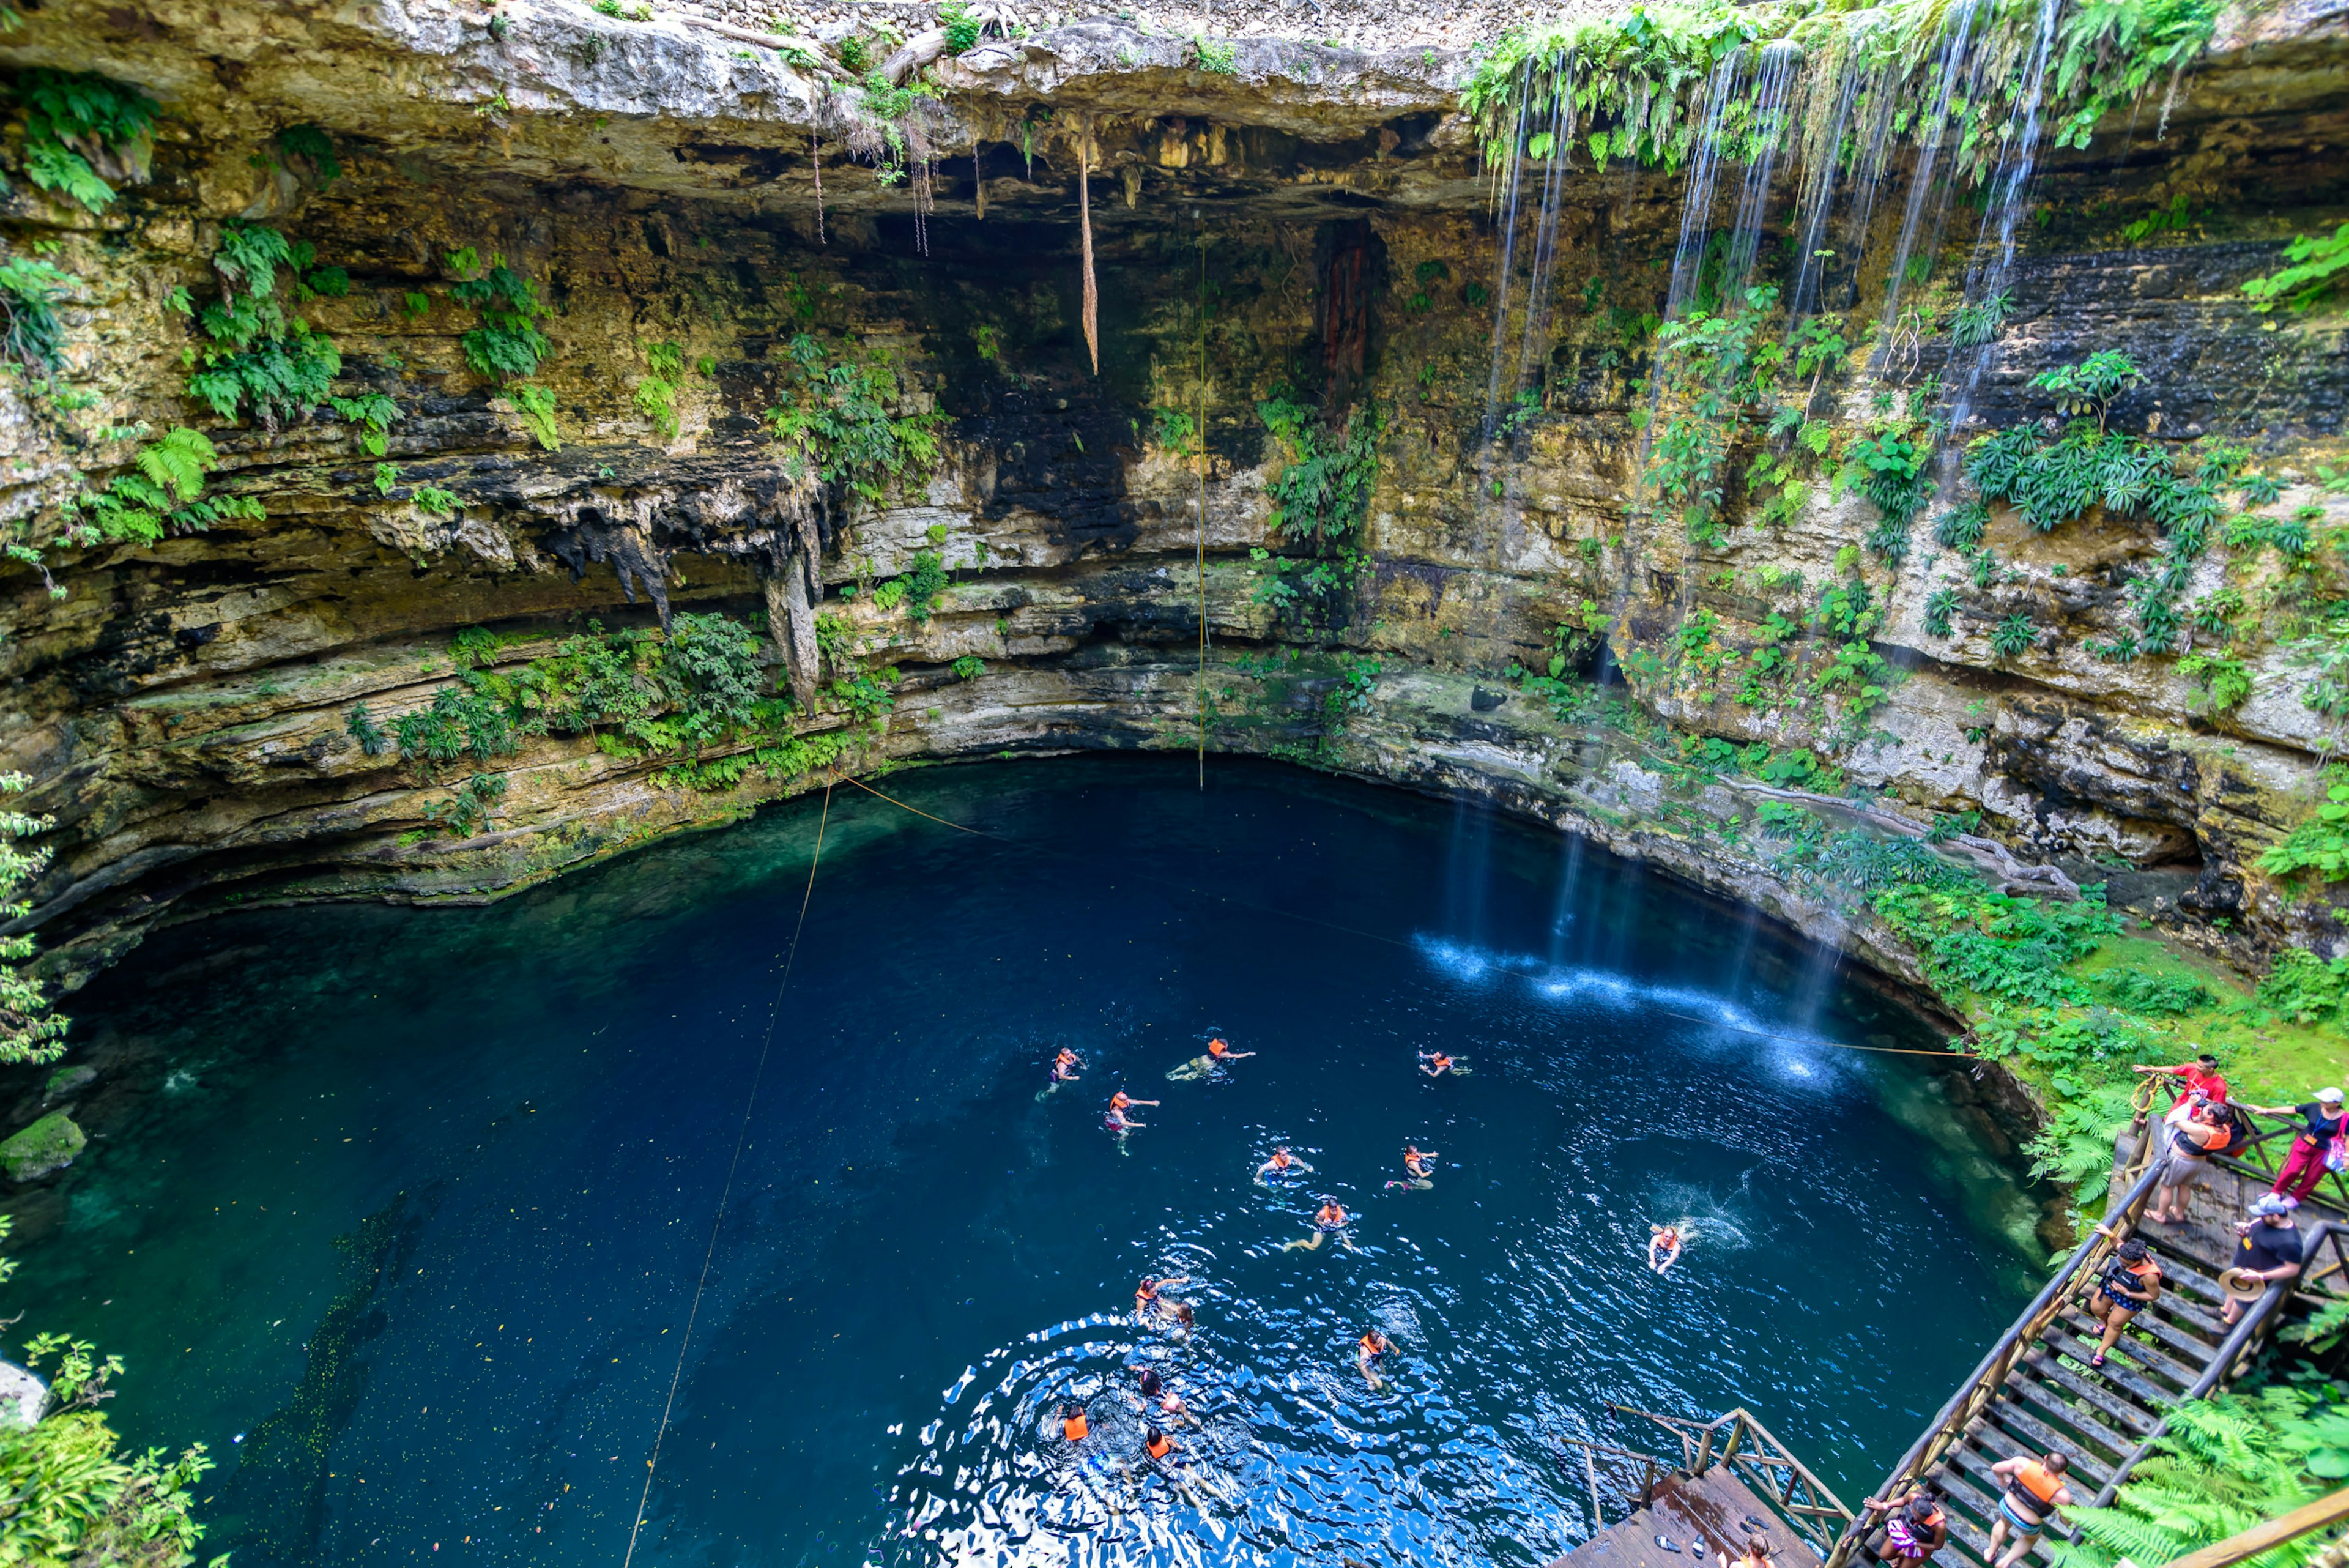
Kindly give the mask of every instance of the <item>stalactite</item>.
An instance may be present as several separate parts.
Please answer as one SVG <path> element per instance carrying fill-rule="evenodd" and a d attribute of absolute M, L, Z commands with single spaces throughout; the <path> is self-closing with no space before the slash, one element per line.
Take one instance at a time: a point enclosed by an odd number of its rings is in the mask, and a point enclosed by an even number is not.
<path fill-rule="evenodd" d="M 972 155 L 974 177 L 974 196 L 977 219 L 984 221 L 987 210 L 987 195 L 982 165 L 983 151 L 981 139 L 974 132 L 972 142 Z"/>
<path fill-rule="evenodd" d="M 1082 327 L 1093 374 L 1099 374 L 1097 309 L 1098 296 L 1094 266 L 1093 243 L 1090 214 L 1088 171 L 1092 154 L 1091 127 L 1089 122 L 1080 133 L 1079 160 L 1082 269 Z"/>
<path fill-rule="evenodd" d="M 820 132 L 811 132 L 812 159 L 814 174 L 814 188 L 819 243 L 829 244 L 824 231 L 823 196 L 821 176 Z"/>

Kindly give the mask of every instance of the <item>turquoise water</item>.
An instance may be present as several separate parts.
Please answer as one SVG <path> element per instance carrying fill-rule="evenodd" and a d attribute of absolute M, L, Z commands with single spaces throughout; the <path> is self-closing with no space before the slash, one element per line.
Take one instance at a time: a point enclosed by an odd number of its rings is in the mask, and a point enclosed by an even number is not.
<path fill-rule="evenodd" d="M 1570 1431 L 1652 1449 L 1602 1402 L 1708 1416 L 1743 1402 L 1856 1502 L 2027 1296 L 2032 1202 L 1929 1063 L 1829 1046 L 1935 1043 L 1806 949 L 1604 853 L 1464 808 L 1258 764 L 1216 761 L 1202 795 L 1187 762 L 1127 758 L 1004 763 L 898 775 L 892 794 L 1022 846 L 959 836 L 847 787 L 834 794 L 804 939 L 779 1006 L 776 987 L 818 826 L 817 801 L 647 851 L 481 910 L 332 909 L 246 914 L 164 934 L 74 1001 L 84 1037 L 127 1058 L 107 1136 L 63 1179 L 64 1223 L 20 1252 L 22 1325 L 88 1334 L 131 1363 L 114 1416 L 136 1442 L 207 1441 L 222 1460 L 202 1511 L 240 1566 L 621 1562 L 663 1563 L 1538 1562 L 1588 1530 L 1587 1493 L 1551 1440 Z M 1185 1430 L 1188 1488 L 1124 1473 L 1142 1437 L 1129 1392 L 1142 1365 L 1158 1366 L 1205 1423 Z M 1198 1326 L 1186 1341 L 1132 1322 L 1140 1274 L 1186 1274 Z M 1205 1082 L 1166 1078 L 1214 1033 L 1257 1055 Z M 1355 1213 L 1343 1243 L 1288 1251 L 1325 1193 Z M 1685 1261 L 1662 1279 L 1643 1266 L 1649 1222 L 1691 1224 Z M 1121 1148 L 1101 1120 L 1115 1087 L 1163 1103 Z M 1354 1341 L 1377 1324 L 1401 1352 L 1384 1390 L 1356 1372 Z M 1442 1154 L 1431 1190 L 1388 1190 L 1406 1139 Z M 1317 1168 L 1280 1190 L 1250 1179 L 1277 1141 Z M 1050 1417 L 1071 1397 L 1091 1402 L 1095 1435 L 1072 1455 Z M 1040 1096 L 1061 1045 L 1084 1054 L 1082 1081 Z M 1471 1072 L 1432 1081 L 1414 1054 L 1441 1044 Z"/>

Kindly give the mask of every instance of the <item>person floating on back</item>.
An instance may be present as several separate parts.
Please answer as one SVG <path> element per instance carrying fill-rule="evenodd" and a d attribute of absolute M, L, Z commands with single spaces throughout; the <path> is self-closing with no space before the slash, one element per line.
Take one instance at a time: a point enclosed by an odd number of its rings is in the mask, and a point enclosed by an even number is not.
<path fill-rule="evenodd" d="M 1881 1500 L 1873 1497 L 1864 1500 L 1863 1513 L 1878 1511 L 1886 1513 L 1883 1544 L 1873 1551 L 1878 1562 L 1913 1568 L 1928 1563 L 1949 1541 L 1947 1514 L 1934 1496 L 1923 1488 L 1912 1487 L 1904 1494 Z"/>
<path fill-rule="evenodd" d="M 1682 1231 L 1675 1225 L 1659 1225 L 1651 1223 L 1651 1236 L 1648 1250 L 1648 1263 L 1651 1270 L 1661 1274 L 1669 1270 L 1681 1255 L 1683 1244 Z"/>
<path fill-rule="evenodd" d="M 1343 1208 L 1333 1198 L 1325 1198 L 1314 1217 L 1315 1231 L 1308 1238 L 1282 1243 L 1282 1250 L 1300 1249 L 1316 1251 L 1329 1235 L 1337 1234 L 1341 1243 L 1351 1249 L 1351 1243 L 1346 1240 L 1342 1231 L 1350 1219 Z"/>
<path fill-rule="evenodd" d="M 1993 1568 L 2013 1568 L 2035 1545 L 2054 1513 L 2075 1501 L 2064 1481 L 2068 1466 L 2067 1456 L 2052 1450 L 2040 1459 L 2020 1456 L 1993 1463 L 1991 1471 L 2005 1484 L 1984 1556 Z M 1998 1555 L 2002 1542 L 2011 1532 L 2015 1537 L 2014 1544 L 2002 1560 Z"/>
<path fill-rule="evenodd" d="M 2121 1242 L 2105 1267 L 2090 1305 L 2091 1313 L 2104 1324 L 2102 1339 L 2090 1363 L 2091 1367 L 2102 1369 L 2114 1345 L 2137 1314 L 2160 1298 L 2164 1282 L 2163 1272 L 2144 1241 L 2133 1237 Z M 2097 1233 L 2109 1236 L 2114 1233 L 2099 1224 Z"/>
<path fill-rule="evenodd" d="M 1392 1345 L 1380 1329 L 1372 1326 L 1361 1335 L 1358 1343 L 1358 1365 L 1371 1389 L 1383 1389 L 1386 1384 L 1378 1368 L 1379 1360 L 1392 1353 Z"/>
<path fill-rule="evenodd" d="M 1421 1071 L 1432 1077 L 1439 1077 L 1456 1069 L 1457 1064 L 1454 1058 L 1442 1052 L 1418 1052 Z"/>
<path fill-rule="evenodd" d="M 1256 1179 L 1259 1185 L 1268 1185 L 1285 1179 L 1293 1172 L 1312 1173 L 1313 1168 L 1294 1157 L 1287 1146 L 1276 1147 L 1271 1157 L 1257 1168 Z"/>
<path fill-rule="evenodd" d="M 1428 1189 L 1433 1188 L 1432 1177 L 1435 1159 L 1441 1151 L 1420 1151 L 1413 1146 L 1406 1144 L 1403 1158 L 1406 1179 L 1388 1179 L 1386 1189 Z"/>

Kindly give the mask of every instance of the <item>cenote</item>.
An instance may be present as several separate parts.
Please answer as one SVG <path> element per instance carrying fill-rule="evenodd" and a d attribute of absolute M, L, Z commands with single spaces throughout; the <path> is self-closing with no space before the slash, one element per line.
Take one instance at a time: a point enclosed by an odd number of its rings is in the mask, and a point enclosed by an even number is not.
<path fill-rule="evenodd" d="M 1580 1475 L 1558 1463 L 1557 1435 L 1607 1430 L 1606 1400 L 1690 1415 L 1752 1407 L 1851 1501 L 1872 1486 L 2033 1284 L 2035 1206 L 1961 1080 L 1916 1058 L 1839 1047 L 1935 1044 L 1931 1032 L 1757 919 L 1561 836 L 1464 806 L 1245 762 L 1103 758 L 920 770 L 883 785 L 907 806 L 1001 836 L 964 836 L 848 785 L 474 909 L 350 907 L 238 914 L 168 931 L 78 999 L 78 1015 L 136 1105 L 69 1174 L 25 1257 L 26 1321 L 96 1337 L 134 1371 L 110 1413 L 134 1444 L 203 1439 L 221 1458 L 203 1511 L 240 1564 L 619 1561 L 644 1500 L 640 1562 L 1538 1562 L 1588 1530 Z M 1142 1444 L 1131 1388 L 1147 1364 L 1186 1397 L 1196 1505 L 1154 1479 L 1134 1498 L 1106 1459 Z M 1131 1323 L 1140 1275 L 1181 1274 L 1198 1324 L 1186 1344 Z M 1324 1193 L 1355 1212 L 1348 1248 L 1286 1251 Z M 1217 1081 L 1167 1080 L 1215 1033 L 1253 1055 Z M 1642 1259 L 1651 1218 L 1692 1226 L 1686 1259 L 1660 1279 Z M 1074 1465 L 1052 1417 L 1064 1398 L 1090 1402 L 1097 1458 Z M 1387 1390 L 1367 1387 L 1352 1350 L 1377 1324 L 1402 1352 Z M 1114 1088 L 1160 1102 L 1122 1152 L 1102 1118 Z M 1442 1154 L 1432 1190 L 1387 1190 L 1406 1140 Z M 1276 1142 L 1293 1145 L 1315 1173 L 1277 1191 L 1250 1177 Z M 821 821 L 825 845 L 787 991 L 776 992 Z M 1039 1094 L 1061 1046 L 1083 1054 L 1081 1082 Z M 723 1225 L 711 1230 L 772 1022 Z M 1414 1054 L 1439 1045 L 1471 1071 L 1433 1081 Z"/>

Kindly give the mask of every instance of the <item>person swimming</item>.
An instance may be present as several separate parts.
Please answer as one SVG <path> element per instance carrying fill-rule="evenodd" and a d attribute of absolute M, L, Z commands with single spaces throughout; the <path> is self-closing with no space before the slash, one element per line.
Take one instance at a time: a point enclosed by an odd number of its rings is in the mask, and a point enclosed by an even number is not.
<path fill-rule="evenodd" d="M 1178 1276 L 1166 1279 L 1146 1276 L 1141 1279 L 1134 1293 L 1134 1313 L 1137 1322 L 1145 1323 L 1164 1310 L 1171 1314 L 1174 1303 L 1170 1301 L 1162 1301 L 1161 1293 L 1189 1282 L 1188 1276 Z"/>
<path fill-rule="evenodd" d="M 1104 1115 L 1104 1127 L 1118 1137 L 1120 1153 L 1126 1153 L 1126 1139 L 1131 1131 L 1143 1128 L 1147 1126 L 1128 1115 L 1130 1107 L 1136 1106 L 1157 1106 L 1160 1102 L 1133 1099 L 1123 1091 L 1113 1093 Z"/>
<path fill-rule="evenodd" d="M 1446 1074 L 1460 1071 L 1460 1064 L 1457 1059 L 1441 1051 L 1418 1053 L 1421 1071 L 1432 1077 L 1439 1077 Z"/>
<path fill-rule="evenodd" d="M 1271 1180 L 1284 1179 L 1293 1172 L 1312 1173 L 1313 1168 L 1294 1157 L 1287 1146 L 1280 1146 L 1276 1147 L 1270 1158 L 1258 1167 L 1256 1173 L 1256 1179 L 1260 1185 L 1270 1185 Z"/>
<path fill-rule="evenodd" d="M 1079 1054 L 1068 1048 L 1062 1048 L 1058 1053 L 1052 1064 L 1051 1078 L 1053 1083 L 1072 1082 L 1080 1078 L 1082 1061 Z"/>
<path fill-rule="evenodd" d="M 1060 1414 L 1063 1436 L 1072 1445 L 1082 1442 L 1089 1435 L 1089 1424 L 1086 1410 L 1081 1403 L 1070 1401 L 1062 1404 Z"/>
<path fill-rule="evenodd" d="M 1683 1233 L 1678 1225 L 1659 1225 L 1651 1223 L 1651 1235 L 1648 1251 L 1648 1263 L 1651 1270 L 1661 1274 L 1668 1270 L 1680 1257 L 1683 1245 Z"/>
<path fill-rule="evenodd" d="M 1432 1179 L 1435 1159 L 1441 1151 L 1421 1151 L 1407 1143 L 1403 1157 L 1403 1163 L 1408 1179 L 1391 1179 L 1386 1182 L 1386 1189 L 1428 1189 L 1433 1188 Z"/>
<path fill-rule="evenodd" d="M 1394 1347 L 1380 1329 L 1372 1326 L 1361 1335 L 1358 1343 L 1358 1364 L 1370 1386 L 1374 1389 L 1382 1389 L 1386 1383 L 1378 1371 L 1378 1363 L 1383 1357 L 1392 1353 Z"/>
<path fill-rule="evenodd" d="M 1231 1062 L 1253 1056 L 1257 1053 L 1237 1053 L 1221 1037 L 1211 1038 L 1205 1054 L 1192 1058 L 1167 1073 L 1170 1081 L 1191 1081 L 1213 1075 Z"/>
<path fill-rule="evenodd" d="M 1316 1251 L 1329 1235 L 1336 1234 L 1342 1244 L 1354 1249 L 1342 1231 L 1350 1220 L 1346 1210 L 1332 1198 L 1325 1198 L 1314 1217 L 1315 1231 L 1309 1238 L 1290 1241 L 1282 1244 L 1282 1250 L 1303 1249 Z"/>

